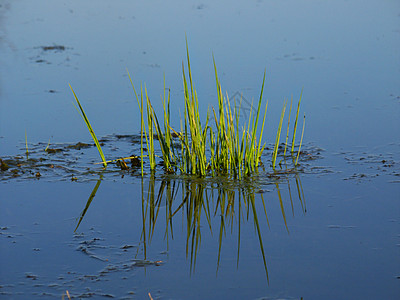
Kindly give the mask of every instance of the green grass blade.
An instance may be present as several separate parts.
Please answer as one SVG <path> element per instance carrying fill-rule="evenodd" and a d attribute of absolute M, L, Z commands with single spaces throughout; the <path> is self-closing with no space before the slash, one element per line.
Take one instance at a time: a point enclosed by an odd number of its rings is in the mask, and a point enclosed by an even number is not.
<path fill-rule="evenodd" d="M 50 137 L 47 145 L 44 151 L 47 152 L 48 148 L 49 150 L 50 141 Z"/>
<path fill-rule="evenodd" d="M 281 116 L 277 132 L 274 148 L 273 152 L 272 165 L 273 169 L 275 170 L 276 161 L 277 157 L 277 153 L 278 151 L 280 138 L 282 126 L 283 121 L 285 113 L 286 106 L 287 104 L 287 99 L 284 103 L 281 114 Z"/>
<path fill-rule="evenodd" d="M 74 91 L 72 88 L 72 87 L 69 83 L 70 88 L 73 93 L 75 99 L 79 107 L 80 111 L 80 113 L 86 124 L 93 139 L 95 143 L 99 153 L 103 162 L 103 166 L 106 167 L 107 165 L 107 163 L 103 153 L 102 149 L 98 140 L 90 123 Z"/>
<path fill-rule="evenodd" d="M 286 153 L 288 140 L 289 134 L 289 129 L 291 117 L 292 105 L 293 101 L 293 97 L 292 95 L 290 105 L 288 118 L 287 131 L 285 143 L 285 146 L 283 155 L 285 158 Z"/>
<path fill-rule="evenodd" d="M 302 97 L 303 89 L 302 89 L 299 100 L 297 108 L 297 112 L 296 115 L 294 127 L 292 140 L 291 153 L 295 152 L 294 151 L 295 143 L 295 139 L 297 128 L 298 119 L 300 106 L 301 101 Z"/>
<path fill-rule="evenodd" d="M 258 166 L 261 155 L 263 151 L 264 147 L 260 146 L 262 145 L 262 139 L 263 133 L 266 117 L 268 105 L 268 99 L 265 108 L 263 120 L 262 124 L 261 129 L 259 140 L 258 150 L 257 152 L 255 165 Z"/>
<path fill-rule="evenodd" d="M 144 175 L 144 163 L 143 144 L 143 134 L 146 134 L 145 128 L 144 128 L 143 109 L 143 97 L 142 93 L 141 94 L 141 100 L 139 102 L 139 98 L 137 93 L 136 92 L 132 79 L 128 70 L 127 68 L 127 70 L 128 76 L 130 80 L 131 85 L 133 89 L 139 107 L 141 118 L 141 162 L 141 170 L 142 178 Z M 141 87 L 141 92 L 142 92 L 142 86 Z"/>
<path fill-rule="evenodd" d="M 295 161 L 295 166 L 297 166 L 300 153 L 302 143 L 303 139 L 303 137 L 305 126 L 305 116 L 304 114 L 303 124 L 301 138 L 299 148 L 297 155 L 296 162 Z"/>

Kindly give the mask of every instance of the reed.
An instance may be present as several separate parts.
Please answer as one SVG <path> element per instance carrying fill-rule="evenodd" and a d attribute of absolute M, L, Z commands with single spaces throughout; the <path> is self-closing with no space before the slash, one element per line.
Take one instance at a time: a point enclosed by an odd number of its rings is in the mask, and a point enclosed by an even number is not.
<path fill-rule="evenodd" d="M 106 167 L 107 167 L 107 163 L 103 153 L 102 149 L 98 140 L 90 123 L 86 115 L 84 110 L 79 101 L 71 85 L 69 83 L 69 86 L 79 107 L 79 110 L 77 109 L 81 116 L 84 120 L 87 127 L 88 128 L 93 140 L 94 140 L 95 144 L 103 162 L 103 166 Z"/>

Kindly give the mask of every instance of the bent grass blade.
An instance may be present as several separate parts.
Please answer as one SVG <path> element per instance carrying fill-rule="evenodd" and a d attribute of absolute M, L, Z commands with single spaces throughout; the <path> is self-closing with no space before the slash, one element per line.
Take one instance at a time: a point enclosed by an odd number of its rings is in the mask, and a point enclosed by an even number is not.
<path fill-rule="evenodd" d="M 107 163 L 103 153 L 102 149 L 98 140 L 90 123 L 74 91 L 72 88 L 72 87 L 69 83 L 69 86 L 73 94 L 78 105 L 80 110 L 77 109 L 80 114 L 84 120 L 86 125 L 87 126 L 92 137 L 95 143 L 99 153 L 103 162 L 103 166 L 106 167 L 107 167 Z"/>

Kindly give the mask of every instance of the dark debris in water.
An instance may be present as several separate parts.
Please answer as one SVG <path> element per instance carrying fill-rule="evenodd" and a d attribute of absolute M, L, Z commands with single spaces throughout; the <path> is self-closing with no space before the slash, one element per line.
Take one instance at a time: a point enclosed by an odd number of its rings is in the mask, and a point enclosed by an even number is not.
<path fill-rule="evenodd" d="M 0 181 L 23 180 L 68 181 L 81 182 L 98 180 L 99 176 L 113 180 L 130 177 L 136 178 L 141 177 L 140 140 L 140 135 L 118 134 L 112 134 L 99 139 L 106 158 L 111 161 L 104 170 L 95 144 L 82 142 L 74 143 L 60 143 L 47 145 L 47 143 L 30 144 L 28 156 L 26 153 L 25 144 L 21 144 L 21 154 L 16 156 L 0 157 Z M 256 181 L 262 184 L 267 184 L 299 173 L 323 175 L 340 172 L 336 166 L 327 167 L 320 164 L 316 165 L 317 161 L 324 159 L 324 150 L 311 144 L 303 144 L 298 160 L 298 166 L 294 167 L 294 162 L 297 158 L 297 146 L 292 156 L 289 149 L 286 149 L 286 156 L 283 155 L 285 146 L 281 143 L 278 153 L 279 160 L 275 172 L 271 167 L 271 158 L 272 150 L 265 150 L 261 159 L 262 163 L 257 174 L 252 174 L 251 178 L 243 178 L 243 183 L 252 185 Z M 376 173 L 391 173 L 398 176 L 397 164 L 393 157 L 387 156 L 360 154 L 356 155 L 348 153 L 344 154 L 347 163 L 352 164 L 374 166 Z M 166 169 L 161 159 L 157 157 L 156 177 L 172 176 L 176 179 L 189 180 L 197 180 L 195 176 L 182 175 Z M 210 182 L 217 185 L 221 182 L 228 186 L 227 181 L 231 180 L 227 174 L 211 174 L 200 180 Z M 359 179 L 370 178 L 371 172 L 366 170 L 361 172 L 351 172 L 347 179 Z M 149 174 L 147 159 L 145 159 L 145 173 Z M 155 155 L 162 156 L 161 151 Z M 367 175 L 354 175 L 353 173 Z M 236 181 L 235 185 L 240 184 Z"/>
<path fill-rule="evenodd" d="M 80 55 L 77 53 L 73 53 L 70 51 L 74 48 L 59 44 L 52 44 L 48 45 L 43 45 L 34 47 L 27 50 L 32 52 L 29 58 L 31 62 L 38 64 L 45 65 L 57 64 L 59 67 L 60 65 L 67 66 L 71 66 L 71 59 L 73 56 Z"/>
<path fill-rule="evenodd" d="M 44 51 L 63 51 L 67 48 L 65 46 L 61 45 L 54 45 L 50 46 L 41 46 L 40 48 Z"/>
<path fill-rule="evenodd" d="M 1 161 L 4 171 L 0 171 L 0 181 L 21 180 L 72 181 L 80 182 L 98 180 L 100 175 L 104 178 L 116 180 L 116 177 L 123 178 L 127 176 L 135 178 L 141 177 L 141 159 L 134 153 L 140 153 L 140 137 L 132 135 L 111 135 L 101 139 L 103 145 L 102 147 L 106 157 L 113 159 L 104 170 L 95 145 L 87 143 L 59 144 L 50 147 L 43 143 L 29 146 L 29 154 L 10 157 L 3 157 Z M 176 174 L 165 168 L 160 158 L 157 163 L 156 178 L 163 178 L 168 175 L 179 180 L 199 180 L 204 184 L 218 185 L 222 182 L 228 189 L 231 181 L 234 187 L 242 184 L 247 185 L 256 185 L 264 183 L 268 184 L 274 181 L 299 173 L 323 173 L 321 169 L 312 169 L 315 160 L 320 159 L 322 150 L 312 147 L 306 148 L 300 154 L 298 168 L 293 168 L 292 163 L 292 158 L 287 157 L 287 161 L 282 161 L 274 172 L 270 167 L 270 161 L 260 166 L 259 173 L 251 176 L 252 180 L 246 177 L 239 182 L 233 178 L 227 178 L 226 174 L 210 175 L 205 178 L 198 178 L 197 176 Z M 127 157 L 114 157 L 121 153 L 128 153 Z M 270 159 L 269 155 L 263 154 L 263 161 Z M 147 169 L 148 165 L 145 160 L 145 173 L 149 173 Z M 119 149 L 116 155 L 115 148 Z M 26 150 L 21 147 L 21 151 Z"/>
<path fill-rule="evenodd" d="M 15 233 L 11 231 L 9 226 L 3 226 L 1 227 L 0 228 L 0 238 L 6 238 L 9 242 L 14 243 L 16 243 L 16 237 L 22 235 L 19 233 Z"/>
<path fill-rule="evenodd" d="M 49 148 L 45 149 L 46 152 L 50 154 L 58 153 L 63 151 L 63 149 L 57 148 Z"/>
<path fill-rule="evenodd" d="M 364 152 L 341 152 L 340 155 L 343 156 L 344 160 L 348 165 L 353 166 L 352 170 L 356 171 L 351 174 L 346 176 L 343 180 L 354 180 L 359 182 L 365 180 L 370 180 L 377 177 L 387 175 L 396 177 L 400 176 L 399 164 L 394 157 L 396 157 L 394 153 L 388 152 L 384 154 L 376 154 Z"/>
<path fill-rule="evenodd" d="M 71 145 L 66 146 L 66 148 L 70 149 L 74 149 L 79 150 L 88 148 L 96 146 L 93 144 L 91 144 L 78 142 L 78 143 Z"/>
<path fill-rule="evenodd" d="M 4 161 L 1 159 L 0 160 L 0 170 L 3 171 L 7 171 L 9 168 L 8 164 Z"/>
<path fill-rule="evenodd" d="M 115 245 L 110 243 L 102 232 L 93 228 L 84 233 L 74 234 L 67 246 L 81 252 L 85 255 L 82 259 L 82 264 L 74 267 L 67 266 L 66 269 L 61 269 L 58 275 L 51 277 L 41 269 L 34 272 L 30 270 L 20 275 L 20 282 L 14 285 L 10 284 L 4 284 L 0 285 L 0 296 L 8 296 L 7 300 L 18 296 L 22 284 L 24 287 L 24 298 L 28 299 L 33 296 L 33 298 L 45 296 L 56 299 L 61 299 L 61 295 L 68 289 L 72 299 L 78 299 L 91 298 L 95 299 L 106 298 L 116 298 L 115 291 L 107 282 L 115 282 L 115 280 L 133 280 L 136 275 L 138 270 L 145 268 L 161 268 L 166 262 L 166 254 L 160 254 L 153 258 L 144 258 L 144 252 L 143 245 L 131 240 L 126 240 L 121 244 Z M 97 260 L 96 268 L 88 270 L 85 260 Z M 10 231 L 10 226 L 1 226 L 0 232 L 6 232 Z M 36 247 L 33 251 L 41 250 Z"/>
<path fill-rule="evenodd" d="M 34 273 L 27 272 L 26 274 L 25 272 L 25 277 L 32 280 L 36 280 L 38 279 L 38 275 L 32 274 Z"/>
<path fill-rule="evenodd" d="M 120 176 L 120 168 L 115 164 L 104 170 L 101 165 L 96 165 L 97 162 L 101 161 L 94 143 L 87 143 L 80 142 L 72 144 L 62 144 L 48 145 L 41 143 L 30 145 L 28 155 L 25 154 L 26 148 L 21 146 L 21 155 L 9 156 L 0 158 L 0 181 L 21 180 L 29 180 L 36 179 L 54 181 L 62 180 L 75 181 L 83 181 L 92 180 L 94 175 L 98 179 L 98 173 L 105 173 Z M 116 136 L 107 136 L 102 144 L 103 150 L 109 149 L 117 142 L 120 149 L 129 149 L 129 154 L 135 147 L 136 143 L 131 142 L 137 138 L 133 136 L 127 136 L 122 139 Z M 140 162 L 132 158 L 130 170 L 136 169 Z M 111 157 L 111 155 L 106 156 Z"/>

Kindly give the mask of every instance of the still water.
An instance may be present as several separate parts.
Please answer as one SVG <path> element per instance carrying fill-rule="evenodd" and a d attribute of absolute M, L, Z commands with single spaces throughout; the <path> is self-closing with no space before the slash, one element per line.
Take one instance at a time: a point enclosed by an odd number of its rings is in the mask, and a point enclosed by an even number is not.
<path fill-rule="evenodd" d="M 61 299 L 67 290 L 75 298 L 150 299 L 149 294 L 155 299 L 358 299 L 397 299 L 400 294 L 399 224 L 400 208 L 399 168 L 400 112 L 400 4 L 396 1 L 250 1 L 245 2 L 219 1 L 72 1 L 67 3 L 48 1 L 5 1 L 0 2 L 0 158 L 11 161 L 11 169 L 0 172 L 0 299 Z M 126 70 L 130 72 L 136 85 L 145 84 L 155 104 L 163 92 L 163 76 L 171 92 L 173 126 L 177 128 L 183 111 L 182 62 L 186 56 L 185 35 L 187 35 L 193 73 L 201 109 L 205 116 L 209 105 L 217 105 L 212 57 L 214 56 L 223 88 L 229 96 L 242 95 L 249 110 L 252 99 L 259 96 L 264 68 L 267 72 L 265 96 L 269 103 L 264 139 L 269 146 L 274 140 L 283 100 L 292 96 L 297 100 L 304 88 L 301 112 L 306 114 L 307 122 L 299 169 L 274 175 L 270 166 L 271 150 L 263 153 L 264 169 L 246 182 L 232 182 L 224 178 L 199 178 L 166 176 L 160 171 L 142 178 L 136 173 L 120 171 L 114 164 L 102 173 L 96 148 L 69 147 L 79 142 L 91 143 L 90 135 L 72 104 L 73 97 L 67 83 L 72 85 L 83 104 L 97 135 L 103 139 L 106 156 L 112 159 L 138 152 L 137 134 L 141 131 L 139 113 Z M 63 150 L 51 155 L 43 151 L 50 140 L 51 148 Z M 24 157 L 26 131 L 30 156 Z"/>

